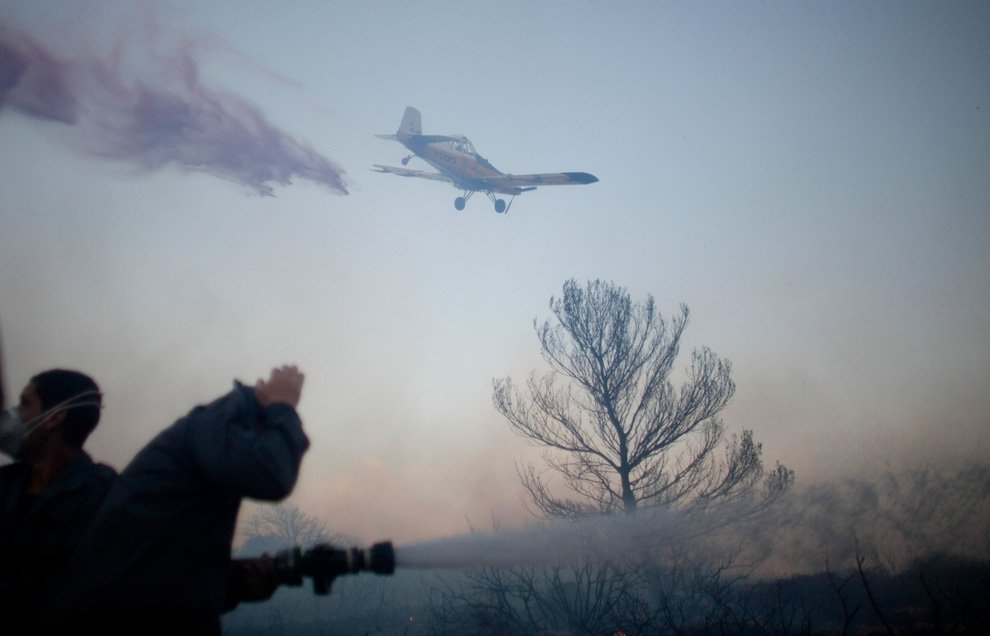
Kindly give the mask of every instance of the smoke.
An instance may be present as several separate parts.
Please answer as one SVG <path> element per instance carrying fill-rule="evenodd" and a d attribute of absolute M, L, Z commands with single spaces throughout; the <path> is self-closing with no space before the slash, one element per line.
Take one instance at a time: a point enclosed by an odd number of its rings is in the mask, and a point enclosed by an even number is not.
<path fill-rule="evenodd" d="M 866 556 L 891 571 L 900 571 L 921 557 L 940 555 L 985 559 L 990 553 L 990 462 L 962 461 L 945 466 L 919 465 L 897 470 L 887 468 L 872 475 L 851 475 L 831 482 L 811 484 L 793 493 L 775 509 L 760 533 L 749 531 L 753 546 L 764 553 L 768 564 L 778 571 L 809 572 L 821 570 L 826 555 L 832 564 L 850 564 L 858 556 Z"/>
<path fill-rule="evenodd" d="M 681 510 L 640 509 L 635 515 L 608 515 L 579 520 L 541 523 L 519 529 L 473 533 L 395 547 L 397 568 L 454 568 L 536 566 L 608 565 L 621 567 L 666 566 L 688 563 L 735 563 L 760 576 L 784 576 L 821 572 L 828 563 L 834 568 L 849 567 L 860 555 L 891 572 L 900 571 L 922 558 L 944 555 L 966 558 L 986 558 L 990 545 L 990 463 L 972 461 L 948 467 L 916 466 L 897 471 L 889 469 L 868 477 L 850 476 L 837 481 L 815 484 L 796 490 L 768 508 L 752 507 L 742 501 Z"/>
<path fill-rule="evenodd" d="M 273 196 L 273 185 L 290 185 L 295 177 L 326 186 L 339 194 L 347 194 L 343 171 L 327 158 L 272 124 L 257 107 L 237 96 L 204 86 L 193 53 L 198 47 L 185 46 L 163 53 L 153 50 L 154 37 L 146 37 L 141 44 L 118 42 L 107 56 L 98 56 L 84 47 L 58 52 L 0 21 L 0 115 L 9 110 L 41 121 L 54 122 L 70 127 L 75 141 L 84 151 L 101 158 L 124 161 L 145 172 L 171 165 L 191 172 L 203 172 L 247 186 L 262 195 Z M 134 64 L 135 59 L 148 61 L 144 68 Z"/>

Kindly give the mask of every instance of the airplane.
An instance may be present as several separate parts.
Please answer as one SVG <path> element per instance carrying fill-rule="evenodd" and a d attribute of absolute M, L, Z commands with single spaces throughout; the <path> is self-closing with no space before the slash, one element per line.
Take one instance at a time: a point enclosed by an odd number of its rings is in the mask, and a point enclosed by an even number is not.
<path fill-rule="evenodd" d="M 574 172 L 514 175 L 502 173 L 475 151 L 473 144 L 463 135 L 422 135 L 421 114 L 415 107 L 407 106 L 397 132 L 391 135 L 381 134 L 376 136 L 383 139 L 398 141 L 413 153 L 400 160 L 404 167 L 414 157 L 420 157 L 440 172 L 433 172 L 373 164 L 372 171 L 449 182 L 462 191 L 462 195 L 455 198 L 454 205 L 458 211 L 463 210 L 467 201 L 477 192 L 484 192 L 493 203 L 497 214 L 507 213 L 515 196 L 535 189 L 539 186 L 556 185 L 590 184 L 598 181 L 597 177 L 585 172 Z M 496 194 L 512 195 L 507 206 L 505 199 L 496 197 Z"/>

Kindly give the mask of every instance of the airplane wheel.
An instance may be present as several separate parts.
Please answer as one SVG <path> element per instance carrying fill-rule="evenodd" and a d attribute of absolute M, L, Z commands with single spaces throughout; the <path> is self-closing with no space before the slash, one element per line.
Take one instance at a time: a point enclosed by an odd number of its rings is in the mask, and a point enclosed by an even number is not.
<path fill-rule="evenodd" d="M 498 199 L 495 203 L 495 211 L 500 214 L 504 212 L 506 208 L 506 202 L 502 199 Z"/>
<path fill-rule="evenodd" d="M 465 206 L 465 201 L 464 197 L 457 197 L 455 200 L 454 204 L 455 208 L 459 211 L 463 210 Z"/>
<path fill-rule="evenodd" d="M 401 159 L 401 163 L 403 166 L 408 165 L 409 161 L 409 157 L 405 157 Z"/>

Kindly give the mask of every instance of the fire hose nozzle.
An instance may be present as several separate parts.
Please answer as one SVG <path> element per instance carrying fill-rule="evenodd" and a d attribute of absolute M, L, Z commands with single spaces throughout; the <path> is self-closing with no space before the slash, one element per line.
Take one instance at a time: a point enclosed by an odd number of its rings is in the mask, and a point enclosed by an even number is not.
<path fill-rule="evenodd" d="M 317 544 L 304 551 L 299 546 L 278 552 L 274 558 L 276 570 L 280 583 L 291 586 L 300 586 L 304 577 L 312 577 L 314 593 L 321 595 L 328 594 L 333 581 L 339 575 L 370 571 L 380 575 L 393 574 L 395 569 L 395 558 L 392 543 L 387 541 L 374 544 L 369 549 L 353 548 L 337 548 L 328 544 Z"/>

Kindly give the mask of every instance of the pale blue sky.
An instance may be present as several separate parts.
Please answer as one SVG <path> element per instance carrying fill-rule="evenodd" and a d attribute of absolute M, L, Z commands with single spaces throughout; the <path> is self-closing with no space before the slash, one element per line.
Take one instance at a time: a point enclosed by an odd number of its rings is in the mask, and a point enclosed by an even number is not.
<path fill-rule="evenodd" d="M 272 127 L 343 170 L 348 194 L 298 176 L 265 198 L 243 183 L 171 166 L 140 172 L 133 161 L 98 159 L 89 152 L 108 103 L 82 103 L 88 127 L 32 118 L 0 100 L 0 312 L 9 382 L 17 389 L 36 371 L 58 365 L 90 371 L 106 392 L 105 420 L 89 444 L 93 455 L 121 468 L 146 440 L 192 406 L 225 391 L 234 377 L 252 381 L 280 362 L 297 362 L 308 375 L 301 411 L 313 441 L 294 500 L 338 530 L 369 540 L 412 540 L 463 531 L 466 517 L 479 526 L 524 520 L 514 462 L 536 455 L 510 432 L 491 407 L 491 379 L 543 368 L 531 324 L 569 277 L 611 279 L 639 298 L 652 293 L 664 315 L 686 302 L 693 314 L 683 351 L 705 344 L 732 361 L 739 390 L 725 417 L 731 429 L 753 428 L 769 462 L 780 459 L 807 481 L 882 463 L 939 462 L 990 454 L 990 247 L 990 5 L 980 2 L 543 2 L 162 2 L 142 8 L 119 0 L 26 3 L 0 0 L 0 22 L 63 60 L 116 59 L 125 84 L 168 85 L 177 51 L 187 51 L 210 95 L 255 107 Z M 422 110 L 424 132 L 465 134 L 495 166 L 506 172 L 588 171 L 601 180 L 588 186 L 542 188 L 517 198 L 508 216 L 497 215 L 480 195 L 456 213 L 451 186 L 370 172 L 372 163 L 397 164 L 405 149 L 373 134 L 394 132 L 407 104 Z"/>

